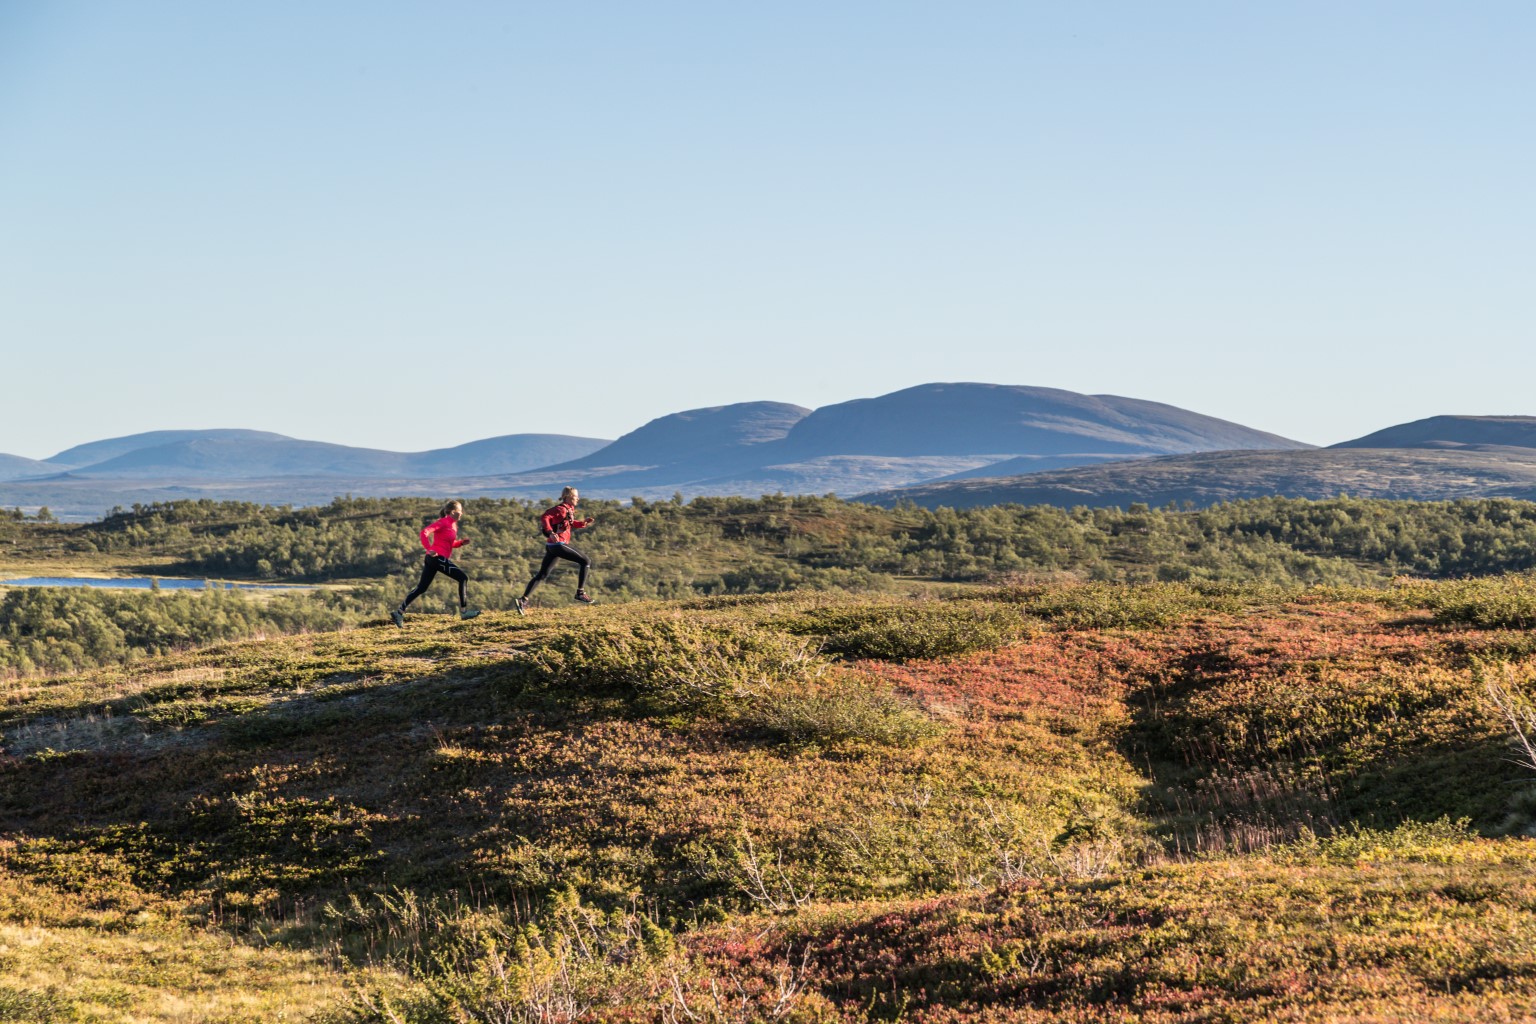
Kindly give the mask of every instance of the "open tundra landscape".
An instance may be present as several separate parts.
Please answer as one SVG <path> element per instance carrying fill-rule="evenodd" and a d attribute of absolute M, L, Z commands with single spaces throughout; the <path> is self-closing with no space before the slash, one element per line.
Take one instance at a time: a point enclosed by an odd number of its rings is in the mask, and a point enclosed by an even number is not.
<path fill-rule="evenodd" d="M 555 576 L 525 617 L 509 610 L 533 564 L 527 526 L 541 505 L 470 501 L 463 521 L 479 619 L 459 621 L 444 590 L 395 628 L 382 613 L 414 579 L 413 534 L 436 510 L 408 499 L 338 502 L 315 511 L 197 502 L 142 508 L 87 525 L 0 520 L 0 574 L 288 579 L 309 585 L 298 591 L 7 589 L 0 600 L 0 1019 L 24 1021 L 1254 1021 L 1526 1021 L 1536 1008 L 1536 769 L 1529 747 L 1536 674 L 1536 505 L 1508 499 L 1443 503 L 1271 499 L 1198 510 L 880 509 L 822 498 L 594 504 L 597 606 L 569 605 L 570 577 Z"/>
<path fill-rule="evenodd" d="M 1347 3 L 664 2 L 241 3 L 46 1 L 0 7 L 0 372 L 0 1024 L 1536 1024 L 1536 304 L 1531 303 L 1536 4 Z"/>

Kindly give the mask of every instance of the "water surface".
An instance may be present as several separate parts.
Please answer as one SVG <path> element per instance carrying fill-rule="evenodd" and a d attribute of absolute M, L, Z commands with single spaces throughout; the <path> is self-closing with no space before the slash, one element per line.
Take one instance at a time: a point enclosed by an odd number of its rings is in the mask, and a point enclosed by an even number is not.
<path fill-rule="evenodd" d="M 103 578 L 89 577 L 27 577 L 0 580 L 0 586 L 35 587 L 55 586 L 124 589 L 154 589 L 157 583 L 160 590 L 214 589 L 257 589 L 262 590 L 313 589 L 303 584 L 277 584 L 232 582 L 216 580 L 156 577 Z"/>

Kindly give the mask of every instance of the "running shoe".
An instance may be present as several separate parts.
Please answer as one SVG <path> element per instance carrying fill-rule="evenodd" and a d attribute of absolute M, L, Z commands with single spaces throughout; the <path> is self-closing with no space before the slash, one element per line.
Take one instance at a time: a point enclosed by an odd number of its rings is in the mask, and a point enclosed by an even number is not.
<path fill-rule="evenodd" d="M 481 614 L 480 610 L 466 608 L 460 610 L 460 618 L 465 620 L 472 619 Z"/>
<path fill-rule="evenodd" d="M 403 628 L 404 624 L 404 614 L 399 608 L 390 610 L 390 617 L 395 625 L 399 628 Z"/>
<path fill-rule="evenodd" d="M 515 608 L 519 615 L 526 615 L 527 611 L 527 598 L 519 597 L 514 600 Z"/>
<path fill-rule="evenodd" d="M 588 604 L 593 603 L 595 600 L 584 591 L 578 591 L 575 596 L 575 600 L 581 603 Z"/>

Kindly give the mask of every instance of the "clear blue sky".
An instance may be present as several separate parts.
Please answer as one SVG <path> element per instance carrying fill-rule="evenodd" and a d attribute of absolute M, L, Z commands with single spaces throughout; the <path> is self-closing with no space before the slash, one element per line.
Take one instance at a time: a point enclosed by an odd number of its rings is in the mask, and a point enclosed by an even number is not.
<path fill-rule="evenodd" d="M 242 426 L 349 444 L 413 451 L 518 431 L 614 437 L 666 412 L 754 399 L 824 405 L 942 379 L 1037 385 L 1158 400 L 1320 444 L 1437 413 L 1536 414 L 1536 60 L 1536 5 L 1525 2 L 867 2 L 267 2 L 8 0 L 0 4 L 0 452 L 40 458 L 79 442 L 153 429 Z"/>

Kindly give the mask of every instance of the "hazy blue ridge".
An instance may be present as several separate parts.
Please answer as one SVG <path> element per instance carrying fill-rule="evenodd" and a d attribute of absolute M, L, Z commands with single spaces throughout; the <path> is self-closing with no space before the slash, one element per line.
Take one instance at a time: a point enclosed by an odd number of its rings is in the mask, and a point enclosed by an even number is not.
<path fill-rule="evenodd" d="M 757 447 L 781 439 L 812 410 L 800 406 L 776 402 L 750 402 L 684 411 L 656 418 L 592 454 L 549 467 L 550 471 L 586 473 L 679 467 L 682 474 L 721 472 L 739 464 L 744 453 L 755 452 Z"/>
<path fill-rule="evenodd" d="M 1199 504 L 1269 495 L 1324 499 L 1339 494 L 1418 499 L 1536 495 L 1536 416 L 1438 416 L 1396 426 L 1325 449 L 1162 403 L 1048 388 L 978 383 L 933 383 L 811 410 L 785 402 L 748 402 L 688 410 L 659 417 L 613 441 L 551 434 L 512 434 L 430 451 L 403 453 L 300 440 L 258 431 L 159 431 L 79 445 L 55 457 L 76 463 L 62 475 L 55 460 L 0 459 L 0 506 L 48 507 L 71 516 L 96 516 L 116 504 L 204 497 L 281 504 L 317 504 L 342 494 L 551 498 L 567 483 L 600 498 L 833 493 L 881 503 L 969 506 L 1009 502 L 1064 505 Z"/>
<path fill-rule="evenodd" d="M 47 462 L 8 454 L 0 453 L 0 482 L 53 475 L 58 473 L 66 467 Z"/>
<path fill-rule="evenodd" d="M 1311 445 L 1161 403 L 1102 395 L 1085 395 L 1059 389 L 979 383 L 932 383 L 881 396 L 822 407 L 796 424 L 778 448 L 785 462 L 830 455 L 964 455 L 987 452 L 1021 456 L 1173 454 L 1192 451 L 1242 449 L 1302 449 Z"/>
<path fill-rule="evenodd" d="M 73 447 L 54 455 L 45 461 L 60 467 L 77 468 L 98 464 L 139 449 L 152 448 L 185 441 L 204 440 L 237 440 L 260 441 L 293 440 L 283 435 L 270 432 L 242 429 L 208 429 L 204 430 L 170 430 L 154 431 L 95 441 Z"/>
<path fill-rule="evenodd" d="M 426 477 L 473 476 L 523 472 L 568 461 L 600 450 L 612 444 L 612 440 L 556 434 L 513 434 L 474 441 L 453 447 L 410 454 L 407 458 L 412 474 Z"/>
<path fill-rule="evenodd" d="M 948 476 L 925 481 L 929 483 L 939 483 L 956 480 L 980 478 L 993 478 L 1043 472 L 1133 458 L 1141 458 L 1146 456 L 1131 456 L 1120 454 L 1090 453 L 1061 455 L 1034 455 L 1018 456 L 997 462 L 991 462 L 976 468 L 964 470 Z"/>
<path fill-rule="evenodd" d="M 500 482 L 497 494 L 526 494 L 529 487 L 547 489 L 559 482 L 578 485 L 594 496 L 654 495 L 672 488 L 684 494 L 853 493 L 978 472 L 984 467 L 1019 459 L 1001 471 L 1050 468 L 1135 456 L 1231 448 L 1307 448 L 1302 443 L 1160 403 L 1043 388 L 971 383 L 934 383 L 812 410 L 780 403 L 748 403 L 688 411 L 656 419 L 591 456 Z"/>
<path fill-rule="evenodd" d="M 285 438 L 277 439 L 192 438 L 156 446 L 137 448 L 95 464 L 72 469 L 71 477 L 147 480 L 228 480 L 285 477 L 403 478 L 478 475 L 519 472 L 595 450 L 606 444 L 605 440 L 554 435 L 508 435 L 444 449 L 410 454 Z"/>
<path fill-rule="evenodd" d="M 1536 449 L 1521 453 L 1428 449 L 1332 449 L 1288 451 L 1228 451 L 1134 459 L 1012 477 L 929 483 L 862 494 L 855 499 L 888 507 L 905 500 L 927 508 L 964 508 L 998 504 L 1117 507 L 1143 502 L 1153 506 L 1189 503 L 1197 507 L 1246 498 L 1277 496 L 1321 500 L 1344 494 L 1364 498 L 1428 500 L 1493 497 L 1536 499 Z"/>
<path fill-rule="evenodd" d="M 1496 447 L 1536 448 L 1536 416 L 1496 416 L 1440 415 L 1385 428 L 1362 437 L 1330 446 L 1338 448 Z"/>

